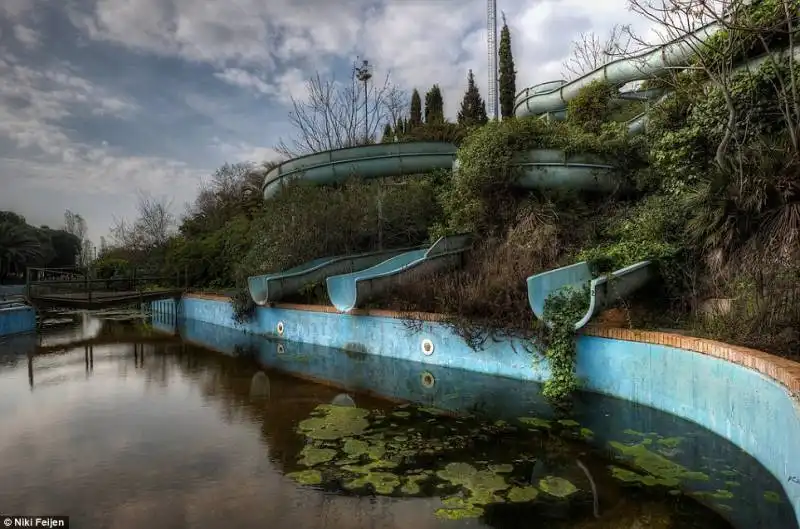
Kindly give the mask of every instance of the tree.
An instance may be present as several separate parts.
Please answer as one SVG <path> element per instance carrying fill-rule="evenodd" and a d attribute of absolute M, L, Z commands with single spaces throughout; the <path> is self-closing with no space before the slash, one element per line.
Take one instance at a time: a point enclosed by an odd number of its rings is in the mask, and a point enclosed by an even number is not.
<path fill-rule="evenodd" d="M 69 233 L 75 236 L 79 240 L 78 252 L 76 260 L 72 265 L 78 264 L 82 264 L 84 260 L 83 251 L 83 247 L 87 232 L 87 224 L 83 217 L 79 214 L 74 213 L 69 210 L 65 210 L 65 225 L 64 230 Z"/>
<path fill-rule="evenodd" d="M 131 223 L 123 219 L 115 219 L 115 224 L 111 230 L 117 246 L 133 254 L 134 258 L 142 259 L 153 250 L 165 248 L 174 227 L 175 220 L 171 210 L 171 203 L 164 197 L 157 199 L 146 193 L 140 191 L 137 204 L 138 218 Z"/>
<path fill-rule="evenodd" d="M 571 55 L 563 62 L 562 76 L 568 79 L 574 79 L 599 68 L 617 57 L 623 56 L 628 52 L 631 42 L 630 29 L 626 26 L 615 25 L 605 40 L 593 32 L 581 33 L 578 39 L 573 41 Z"/>
<path fill-rule="evenodd" d="M 473 71 L 470 69 L 468 75 L 468 85 L 462 101 L 461 108 L 458 114 L 458 121 L 459 125 L 471 126 L 485 124 L 488 120 L 485 104 L 475 83 Z"/>
<path fill-rule="evenodd" d="M 386 122 L 384 129 L 381 140 L 381 143 L 390 143 L 394 141 L 394 133 L 390 124 Z"/>
<path fill-rule="evenodd" d="M 291 97 L 292 109 L 289 114 L 289 121 L 294 129 L 294 135 L 287 141 L 281 139 L 275 150 L 288 157 L 292 157 L 334 149 L 354 146 L 373 142 L 381 129 L 381 123 L 394 122 L 407 112 L 407 101 L 405 93 L 392 82 L 388 73 L 382 85 L 370 84 L 365 102 L 364 85 L 357 79 L 355 63 L 349 78 L 344 84 L 332 79 L 325 79 L 318 73 L 306 82 L 307 95 L 303 98 Z M 365 140 L 365 125 L 367 129 Z"/>
<path fill-rule="evenodd" d="M 0 282 L 11 273 L 18 273 L 24 270 L 25 266 L 42 257 L 43 251 L 41 241 L 37 238 L 35 229 L 25 223 L 21 224 L 7 221 L 0 223 Z"/>
<path fill-rule="evenodd" d="M 412 93 L 410 107 L 410 114 L 409 123 L 410 127 L 414 127 L 418 126 L 422 124 L 422 103 L 419 91 L 415 88 Z"/>
<path fill-rule="evenodd" d="M 513 117 L 516 92 L 516 74 L 511 45 L 510 31 L 507 25 L 505 16 L 503 13 L 503 24 L 499 47 L 499 94 L 501 117 L 505 119 Z"/>
<path fill-rule="evenodd" d="M 438 84 L 434 84 L 432 88 L 426 93 L 425 100 L 425 124 L 443 123 L 445 122 L 444 115 L 444 106 L 442 94 Z"/>
<path fill-rule="evenodd" d="M 236 164 L 226 164 L 216 170 L 209 181 L 203 183 L 194 203 L 189 206 L 180 226 L 180 232 L 185 235 L 189 235 L 206 233 L 219 229 L 234 216 L 241 214 L 251 217 L 263 206 L 263 196 L 260 189 L 265 175 L 275 164 L 268 163 L 261 169 L 246 163 Z"/>

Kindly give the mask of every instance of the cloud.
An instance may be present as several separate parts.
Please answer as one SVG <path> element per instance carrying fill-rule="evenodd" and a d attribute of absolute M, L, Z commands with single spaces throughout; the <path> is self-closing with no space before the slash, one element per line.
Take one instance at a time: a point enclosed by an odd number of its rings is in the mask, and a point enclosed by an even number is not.
<path fill-rule="evenodd" d="M 38 47 L 41 42 L 41 35 L 36 30 L 20 24 L 14 27 L 14 35 L 17 40 L 27 47 L 32 48 Z"/>

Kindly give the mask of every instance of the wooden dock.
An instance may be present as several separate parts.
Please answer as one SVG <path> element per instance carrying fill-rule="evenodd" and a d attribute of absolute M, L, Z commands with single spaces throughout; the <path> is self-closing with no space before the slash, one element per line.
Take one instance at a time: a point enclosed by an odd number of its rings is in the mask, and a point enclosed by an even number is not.
<path fill-rule="evenodd" d="M 160 299 L 178 297 L 183 293 L 183 289 L 165 289 L 161 290 L 135 291 L 120 291 L 116 292 L 100 291 L 95 291 L 76 293 L 52 294 L 33 294 L 29 299 L 30 303 L 38 308 L 61 308 L 94 310 L 118 306 L 128 305 Z"/>
<path fill-rule="evenodd" d="M 25 298 L 37 308 L 57 308 L 95 310 L 119 306 L 128 306 L 159 299 L 180 297 L 185 290 L 177 286 L 180 278 L 173 277 L 169 278 L 143 274 L 133 271 L 130 275 L 123 277 L 101 278 L 93 277 L 91 270 L 80 273 L 72 272 L 65 274 L 60 270 L 56 275 L 51 270 L 39 269 L 28 269 Z"/>

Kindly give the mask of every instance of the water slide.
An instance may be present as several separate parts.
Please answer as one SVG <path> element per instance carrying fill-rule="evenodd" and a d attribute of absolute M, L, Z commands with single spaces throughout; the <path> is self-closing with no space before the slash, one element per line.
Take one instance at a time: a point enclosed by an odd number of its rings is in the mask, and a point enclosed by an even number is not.
<path fill-rule="evenodd" d="M 262 306 L 279 301 L 287 296 L 297 293 L 305 287 L 322 281 L 329 276 L 353 272 L 373 266 L 399 254 L 413 250 L 418 248 L 403 248 L 344 256 L 326 257 L 313 260 L 296 267 L 277 273 L 248 277 L 248 288 L 253 301 L 258 305 Z"/>
<path fill-rule="evenodd" d="M 282 187 L 295 180 L 321 185 L 338 183 L 356 175 L 360 178 L 375 178 L 421 174 L 440 169 L 451 170 L 457 149 L 454 144 L 443 142 L 411 142 L 409 143 L 385 143 L 338 149 L 303 156 L 286 161 L 268 171 L 265 175 L 263 187 L 264 198 L 268 199 L 274 196 Z"/>
<path fill-rule="evenodd" d="M 332 304 L 341 312 L 347 313 L 373 297 L 397 285 L 413 281 L 422 276 L 459 265 L 464 252 L 469 248 L 472 238 L 470 234 L 463 234 L 440 238 L 430 248 L 412 251 L 401 254 L 375 266 L 361 271 L 329 277 L 327 279 L 327 291 Z"/>
<path fill-rule="evenodd" d="M 515 105 L 516 117 L 539 116 L 549 119 L 565 119 L 567 104 L 578 95 L 583 88 L 596 81 L 604 81 L 618 87 L 633 81 L 662 76 L 671 69 L 685 66 L 698 47 L 722 27 L 716 22 L 700 28 L 693 33 L 666 43 L 652 50 L 630 57 L 615 60 L 570 82 L 563 81 L 551 81 L 524 90 L 517 95 Z M 529 303 L 535 315 L 549 326 L 550 322 L 544 320 L 544 303 L 551 294 L 565 287 L 589 289 L 589 307 L 586 313 L 575 325 L 576 330 L 587 324 L 591 318 L 605 308 L 636 290 L 647 282 L 651 274 L 648 260 L 631 265 L 598 278 L 592 278 L 588 264 L 583 262 L 531 276 L 527 279 Z M 757 70 L 766 60 L 789 55 L 795 59 L 800 58 L 800 45 L 792 49 L 752 58 L 739 65 L 735 70 Z M 618 98 L 661 102 L 671 94 L 667 89 L 655 89 L 621 92 Z M 573 173 L 572 165 L 564 154 L 565 162 L 561 167 L 551 166 L 552 178 L 563 181 L 568 180 Z M 645 131 L 647 116 L 646 111 L 627 122 L 629 134 L 635 134 Z M 598 172 L 598 181 L 608 180 L 613 170 L 609 165 L 608 173 Z M 531 151 L 528 156 L 537 157 L 541 151 Z M 597 159 L 593 162 L 600 164 L 601 160 Z M 576 160 L 581 155 L 574 155 Z"/>

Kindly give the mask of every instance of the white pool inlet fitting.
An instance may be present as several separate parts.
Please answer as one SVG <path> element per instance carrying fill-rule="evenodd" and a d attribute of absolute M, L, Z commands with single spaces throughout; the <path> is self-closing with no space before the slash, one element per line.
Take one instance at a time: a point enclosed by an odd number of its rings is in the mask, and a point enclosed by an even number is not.
<path fill-rule="evenodd" d="M 282 336 L 284 333 L 285 327 L 283 322 L 281 321 L 279 321 L 276 326 L 276 328 L 278 335 Z"/>
<path fill-rule="evenodd" d="M 429 356 L 433 354 L 434 350 L 434 345 L 432 341 L 428 339 L 423 339 L 421 343 L 421 348 L 424 355 Z"/>
<path fill-rule="evenodd" d="M 427 371 L 426 371 L 421 374 L 420 381 L 423 388 L 429 389 L 434 387 L 435 383 L 435 378 L 433 374 Z"/>
<path fill-rule="evenodd" d="M 285 352 L 285 348 L 283 344 L 278 344 L 276 348 L 277 355 L 278 354 L 284 354 Z"/>

